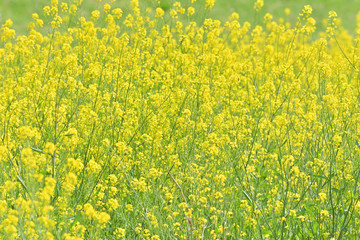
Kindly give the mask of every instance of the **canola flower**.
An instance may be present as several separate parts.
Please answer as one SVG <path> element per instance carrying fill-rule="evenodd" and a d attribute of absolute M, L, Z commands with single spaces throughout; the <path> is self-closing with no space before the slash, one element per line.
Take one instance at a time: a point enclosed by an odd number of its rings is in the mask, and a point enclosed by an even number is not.
<path fill-rule="evenodd" d="M 208 18 L 200 22 L 195 21 L 196 15 L 214 7 L 215 0 L 204 0 L 202 10 L 196 2 L 176 2 L 166 13 L 156 1 L 155 8 L 143 10 L 137 0 L 130 1 L 131 12 L 125 13 L 108 2 L 85 18 L 78 12 L 82 0 L 68 2 L 52 0 L 42 13 L 35 13 L 27 35 L 16 35 L 10 19 L 3 23 L 0 30 L 0 161 L 2 174 L 0 178 L 0 235 L 1 239 L 222 239 L 357 239 L 360 225 L 359 162 L 360 109 L 359 104 L 360 34 L 360 16 L 355 35 L 349 34 L 341 25 L 335 12 L 330 12 L 326 32 L 317 32 L 311 6 L 305 6 L 294 24 L 275 18 L 269 13 L 264 15 L 264 23 L 254 26 L 247 22 L 239 22 L 239 14 L 233 13 L 226 22 Z M 256 0 L 253 8 L 258 12 L 264 5 L 263 0 Z"/>

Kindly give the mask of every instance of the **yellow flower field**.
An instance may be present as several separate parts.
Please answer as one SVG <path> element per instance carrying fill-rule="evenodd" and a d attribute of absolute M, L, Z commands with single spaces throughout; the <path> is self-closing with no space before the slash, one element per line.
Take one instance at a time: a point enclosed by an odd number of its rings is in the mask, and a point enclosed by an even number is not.
<path fill-rule="evenodd" d="M 84 17 L 77 13 L 82 0 L 61 1 L 54 0 L 40 13 L 33 13 L 28 35 L 17 35 L 9 19 L 0 28 L 0 227 L 0 239 L 150 239 L 357 239 L 360 231 L 360 155 L 360 48 L 360 14 L 356 32 L 351 34 L 343 28 L 335 12 L 330 10 L 326 32 L 317 32 L 311 6 L 304 6 L 294 24 L 266 13 L 258 25 L 239 21 L 239 15 L 234 13 L 224 22 L 207 18 L 201 22 L 193 20 L 199 14 L 203 14 L 216 7 L 215 0 L 197 0 L 175 2 L 168 12 L 159 7 L 142 9 L 137 0 L 131 0 L 131 13 L 127 14 L 105 1 L 101 8 Z M 262 0 L 254 2 L 254 12 L 258 12 L 265 4 Z"/>

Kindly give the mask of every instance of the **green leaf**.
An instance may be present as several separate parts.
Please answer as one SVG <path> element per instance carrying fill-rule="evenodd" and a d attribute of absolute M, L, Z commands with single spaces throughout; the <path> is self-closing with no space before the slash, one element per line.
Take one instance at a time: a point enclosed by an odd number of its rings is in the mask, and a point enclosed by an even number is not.
<path fill-rule="evenodd" d="M 358 139 L 355 139 L 355 143 L 358 148 L 360 149 L 360 146 L 357 140 Z"/>
<path fill-rule="evenodd" d="M 36 148 L 31 147 L 32 150 L 36 152 L 38 152 L 43 154 L 45 153 L 41 150 Z"/>
<path fill-rule="evenodd" d="M 252 203 L 252 201 L 249 195 L 244 191 L 242 191 L 243 193 L 250 203 Z"/>
<path fill-rule="evenodd" d="M 75 217 L 74 221 L 71 223 L 69 228 L 71 229 L 79 220 L 81 216 L 80 212 L 78 213 L 77 214 Z"/>

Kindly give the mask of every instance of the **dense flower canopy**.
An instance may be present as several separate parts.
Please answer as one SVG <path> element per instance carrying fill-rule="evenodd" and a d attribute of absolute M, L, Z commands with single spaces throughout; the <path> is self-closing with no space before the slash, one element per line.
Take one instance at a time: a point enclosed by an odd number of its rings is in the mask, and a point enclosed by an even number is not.
<path fill-rule="evenodd" d="M 0 237 L 7 239 L 303 239 L 356 239 L 360 228 L 359 160 L 360 110 L 359 101 L 360 67 L 359 34 L 351 35 L 341 27 L 335 12 L 330 11 L 326 32 L 315 31 L 316 21 L 311 16 L 312 8 L 306 5 L 294 23 L 274 19 L 270 13 L 265 14 L 263 23 L 239 22 L 239 14 L 233 13 L 226 22 L 208 18 L 195 22 L 196 15 L 213 8 L 216 0 L 206 0 L 200 4 L 194 0 L 175 3 L 168 12 L 159 7 L 142 9 L 137 0 L 131 0 L 129 13 L 106 3 L 86 17 L 77 12 L 82 1 L 76 0 L 70 3 L 53 0 L 43 13 L 34 14 L 27 35 L 16 35 L 10 19 L 0 27 L 0 162 L 2 174 L 0 178 Z M 260 0 L 254 3 L 254 11 L 259 11 L 264 3 Z"/>

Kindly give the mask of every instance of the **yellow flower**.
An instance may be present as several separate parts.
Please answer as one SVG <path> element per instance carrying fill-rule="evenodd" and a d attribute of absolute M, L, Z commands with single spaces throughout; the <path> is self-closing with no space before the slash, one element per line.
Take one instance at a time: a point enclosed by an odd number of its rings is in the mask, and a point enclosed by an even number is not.
<path fill-rule="evenodd" d="M 91 219 L 95 219 L 97 217 L 97 213 L 93 207 L 90 203 L 86 203 L 84 206 L 84 210 L 83 210 L 85 215 L 86 215 Z"/>
<path fill-rule="evenodd" d="M 327 194 L 325 193 L 319 193 L 318 196 L 319 194 L 319 198 L 322 204 L 323 203 L 324 203 L 327 198 Z"/>
<path fill-rule="evenodd" d="M 262 0 L 256 0 L 254 4 L 254 8 L 256 11 L 260 11 L 261 9 L 264 5 L 264 1 Z"/>
<path fill-rule="evenodd" d="M 330 215 L 328 211 L 326 210 L 321 210 L 320 213 L 321 219 L 327 219 Z"/>
<path fill-rule="evenodd" d="M 100 12 L 101 11 L 95 10 L 91 12 L 91 19 L 95 21 L 96 20 L 100 17 Z"/>
<path fill-rule="evenodd" d="M 133 205 L 130 204 L 126 204 L 126 211 L 131 212 L 133 212 Z"/>
<path fill-rule="evenodd" d="M 55 147 L 54 143 L 50 142 L 47 142 L 45 145 L 44 152 L 49 154 L 52 155 L 53 155 L 55 151 Z"/>
<path fill-rule="evenodd" d="M 112 211 L 116 210 L 119 206 L 119 204 L 117 200 L 115 199 L 109 199 L 108 202 L 109 210 Z"/>
<path fill-rule="evenodd" d="M 29 137 L 33 137 L 34 135 L 33 131 L 32 130 L 29 126 L 23 126 L 18 129 L 18 134 L 21 139 L 25 139 Z"/>
<path fill-rule="evenodd" d="M 123 13 L 122 9 L 118 8 L 116 8 L 112 10 L 111 13 L 114 17 L 116 19 L 117 19 L 121 18 Z"/>
<path fill-rule="evenodd" d="M 155 13 L 155 17 L 159 18 L 163 17 L 164 13 L 164 10 L 161 8 L 156 8 Z"/>
<path fill-rule="evenodd" d="M 70 192 L 74 191 L 77 181 L 77 176 L 72 172 L 70 172 L 66 174 L 64 184 L 63 182 L 63 186 L 65 190 L 65 191 Z"/>
<path fill-rule="evenodd" d="M 3 25 L 1 26 L 4 27 L 8 27 L 8 28 L 12 27 L 13 23 L 14 22 L 10 19 L 7 19 Z"/>
<path fill-rule="evenodd" d="M 291 9 L 289 8 L 285 8 L 284 12 L 286 16 L 289 16 L 291 13 Z"/>
<path fill-rule="evenodd" d="M 103 224 L 108 222 L 110 219 L 110 215 L 108 213 L 104 212 L 100 212 L 97 216 L 97 221 L 98 219 L 99 223 Z"/>
<path fill-rule="evenodd" d="M 190 16 L 191 16 L 195 14 L 195 8 L 193 7 L 188 7 L 187 11 L 187 15 Z"/>
<path fill-rule="evenodd" d="M 111 6 L 110 4 L 104 4 L 103 11 L 108 14 L 110 12 Z"/>
<path fill-rule="evenodd" d="M 171 10 L 170 11 L 170 16 L 173 18 L 178 18 L 177 11 L 173 9 Z"/>
<path fill-rule="evenodd" d="M 208 9 L 212 9 L 214 7 L 216 0 L 205 0 L 205 7 Z"/>
<path fill-rule="evenodd" d="M 88 168 L 90 173 L 97 173 L 101 170 L 101 166 L 93 159 L 91 159 L 88 163 Z"/>
<path fill-rule="evenodd" d="M 116 228 L 116 229 L 113 234 L 117 237 L 116 238 L 120 239 L 125 237 L 126 233 L 126 230 L 122 228 Z"/>

